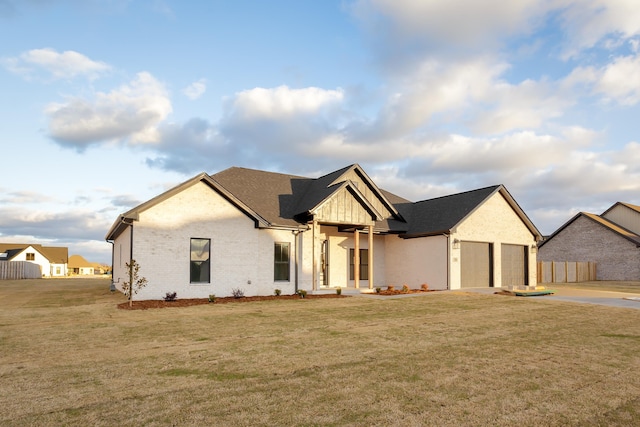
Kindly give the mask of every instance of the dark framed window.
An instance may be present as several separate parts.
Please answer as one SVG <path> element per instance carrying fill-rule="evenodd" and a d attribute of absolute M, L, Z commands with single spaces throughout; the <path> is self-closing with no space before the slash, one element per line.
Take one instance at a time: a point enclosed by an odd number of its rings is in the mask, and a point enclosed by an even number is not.
<path fill-rule="evenodd" d="M 280 243 L 276 242 L 274 248 L 274 281 L 290 281 L 290 243 Z"/>
<path fill-rule="evenodd" d="M 29 261 L 34 261 L 35 259 L 35 253 L 26 253 L 26 260 Z"/>
<path fill-rule="evenodd" d="M 368 280 L 368 249 L 359 249 L 359 256 L 360 257 L 359 264 L 360 268 L 359 275 L 359 280 Z M 355 263 L 354 265 L 355 257 L 355 249 L 349 249 L 349 280 L 355 280 Z"/>
<path fill-rule="evenodd" d="M 192 238 L 190 242 L 190 283 L 210 283 L 210 239 Z"/>

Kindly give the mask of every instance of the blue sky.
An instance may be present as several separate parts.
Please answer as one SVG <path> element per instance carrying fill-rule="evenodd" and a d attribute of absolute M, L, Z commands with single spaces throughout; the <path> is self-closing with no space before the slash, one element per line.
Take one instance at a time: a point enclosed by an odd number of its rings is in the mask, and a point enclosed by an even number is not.
<path fill-rule="evenodd" d="M 126 0 L 0 0 L 0 124 L 0 242 L 31 242 L 64 247 L 94 262 L 110 262 L 110 246 L 103 238 L 118 214 L 201 172 L 214 173 L 233 165 L 314 177 L 359 162 L 379 186 L 414 201 L 503 183 L 542 232 L 548 235 L 579 211 L 600 213 L 618 200 L 640 205 L 640 9 L 635 0 L 482 0 L 328 0 L 214 1 Z"/>

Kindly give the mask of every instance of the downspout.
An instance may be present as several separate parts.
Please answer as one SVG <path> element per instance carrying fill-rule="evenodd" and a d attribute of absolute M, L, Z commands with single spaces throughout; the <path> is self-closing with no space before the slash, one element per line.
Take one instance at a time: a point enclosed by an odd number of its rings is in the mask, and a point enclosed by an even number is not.
<path fill-rule="evenodd" d="M 294 293 L 297 294 L 298 292 L 298 282 L 299 284 L 298 269 L 299 256 L 298 253 L 298 241 L 301 230 L 292 230 L 294 237 Z"/>
<path fill-rule="evenodd" d="M 130 235 L 130 257 L 129 262 L 130 264 L 133 259 L 133 231 L 134 233 L 133 225 L 134 224 L 130 223 L 129 224 L 131 230 Z"/>
<path fill-rule="evenodd" d="M 446 271 L 447 277 L 446 284 L 447 282 L 447 290 L 450 290 L 450 280 L 451 262 L 450 235 L 448 234 L 443 234 L 447 239 L 447 267 Z"/>
<path fill-rule="evenodd" d="M 114 254 L 115 248 L 114 241 L 112 240 L 107 240 L 107 243 L 110 243 L 112 247 L 111 254 L 111 274 L 112 278 L 111 281 L 110 290 L 111 292 L 115 292 L 116 288 L 114 281 L 113 273 L 114 259 Z"/>

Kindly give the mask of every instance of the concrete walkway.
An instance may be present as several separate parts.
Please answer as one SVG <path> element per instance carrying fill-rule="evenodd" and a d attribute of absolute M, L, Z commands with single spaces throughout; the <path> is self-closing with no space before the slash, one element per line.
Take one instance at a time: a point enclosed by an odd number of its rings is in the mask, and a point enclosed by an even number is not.
<path fill-rule="evenodd" d="M 544 296 L 514 297 L 519 298 L 553 300 L 580 303 L 603 305 L 610 306 L 628 308 L 640 309 L 640 294 L 636 293 L 617 292 L 597 290 L 565 289 L 556 289 L 554 294 Z M 492 294 L 500 289 L 494 288 L 466 288 L 462 291 L 476 292 L 486 294 Z M 548 289 L 554 289 L 553 286 L 548 286 Z"/>

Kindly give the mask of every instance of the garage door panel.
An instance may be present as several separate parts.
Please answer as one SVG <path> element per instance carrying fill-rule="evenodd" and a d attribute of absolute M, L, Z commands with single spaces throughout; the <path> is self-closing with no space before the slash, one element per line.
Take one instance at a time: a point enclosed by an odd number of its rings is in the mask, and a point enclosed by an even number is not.
<path fill-rule="evenodd" d="M 508 244 L 501 244 L 501 264 L 502 286 L 519 286 L 528 284 L 528 270 L 527 266 L 528 262 L 527 255 L 527 246 Z"/>
<path fill-rule="evenodd" d="M 480 242 L 461 242 L 461 287 L 490 287 L 492 278 L 492 263 L 491 244 Z"/>

